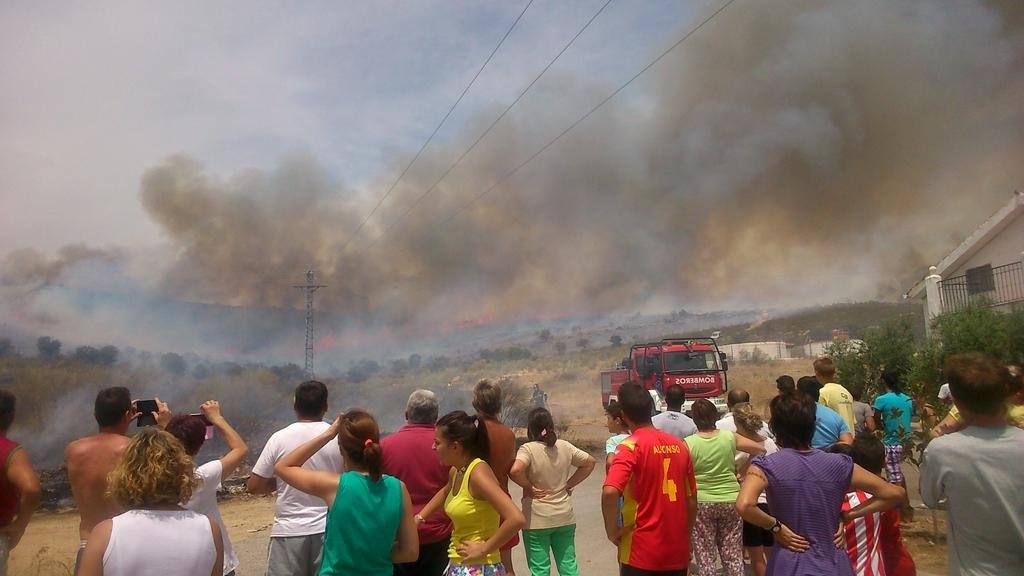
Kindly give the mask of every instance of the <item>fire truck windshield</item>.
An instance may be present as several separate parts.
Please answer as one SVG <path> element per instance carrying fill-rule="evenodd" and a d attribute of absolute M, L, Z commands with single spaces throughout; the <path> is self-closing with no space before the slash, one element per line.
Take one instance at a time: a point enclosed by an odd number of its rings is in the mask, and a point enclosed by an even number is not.
<path fill-rule="evenodd" d="M 680 351 L 678 352 L 668 352 L 664 354 L 664 360 L 665 372 L 709 371 L 715 371 L 719 370 L 718 357 L 715 352 L 692 352 Z"/>

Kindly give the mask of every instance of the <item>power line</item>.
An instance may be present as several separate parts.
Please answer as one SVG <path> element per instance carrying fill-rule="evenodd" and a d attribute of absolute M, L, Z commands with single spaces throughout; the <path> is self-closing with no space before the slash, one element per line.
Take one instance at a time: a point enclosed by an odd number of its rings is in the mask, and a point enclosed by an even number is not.
<path fill-rule="evenodd" d="M 539 156 L 577 126 L 583 122 L 616 96 L 623 90 L 684 42 L 732 4 L 736 0 L 727 0 L 724 4 L 651 61 L 624 83 L 543 146 L 514 168 L 503 175 L 491 185 L 450 215 L 430 227 L 436 229 L 457 217 L 474 204 L 514 175 L 520 170 Z"/>
<path fill-rule="evenodd" d="M 534 1 L 529 1 L 500 40 L 455 101 L 414 156 L 378 201 L 374 207 L 362 221 L 342 248 L 344 250 L 357 238 L 359 233 L 393 191 L 401 180 L 427 147 L 479 77 L 484 69 L 517 25 Z"/>
<path fill-rule="evenodd" d="M 605 9 L 614 0 L 607 0 L 562 48 L 556 55 L 504 110 L 455 161 L 451 163 L 436 181 L 429 187 L 396 219 L 391 222 L 380 235 L 369 242 L 363 249 L 367 250 L 388 234 L 398 223 L 402 221 L 418 206 L 420 202 L 436 188 L 452 171 L 491 131 L 526 94 L 555 63 L 575 42 L 591 24 Z"/>

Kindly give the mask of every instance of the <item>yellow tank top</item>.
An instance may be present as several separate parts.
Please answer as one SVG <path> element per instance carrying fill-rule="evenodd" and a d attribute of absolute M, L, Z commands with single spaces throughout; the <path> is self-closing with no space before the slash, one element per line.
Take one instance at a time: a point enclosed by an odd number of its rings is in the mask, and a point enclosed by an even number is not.
<path fill-rule="evenodd" d="M 475 467 L 484 461 L 478 458 L 471 461 L 454 491 L 450 491 L 445 500 L 444 508 L 445 512 L 453 522 L 453 531 L 448 552 L 449 558 L 453 563 L 462 564 L 461 559 L 456 551 L 457 544 L 466 541 L 485 542 L 495 534 L 500 523 L 500 516 L 488 501 L 473 498 L 469 489 L 469 479 Z M 482 564 L 500 564 L 500 552 L 496 550 L 483 558 Z"/>

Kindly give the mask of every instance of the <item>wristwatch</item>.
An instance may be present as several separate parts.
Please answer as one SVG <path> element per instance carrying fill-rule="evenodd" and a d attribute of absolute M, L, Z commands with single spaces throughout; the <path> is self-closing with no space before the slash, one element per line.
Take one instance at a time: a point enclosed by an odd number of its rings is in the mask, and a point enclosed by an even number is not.
<path fill-rule="evenodd" d="M 772 534 L 776 534 L 781 531 L 782 525 L 782 524 L 778 518 L 776 518 L 775 521 L 774 525 L 769 529 Z"/>

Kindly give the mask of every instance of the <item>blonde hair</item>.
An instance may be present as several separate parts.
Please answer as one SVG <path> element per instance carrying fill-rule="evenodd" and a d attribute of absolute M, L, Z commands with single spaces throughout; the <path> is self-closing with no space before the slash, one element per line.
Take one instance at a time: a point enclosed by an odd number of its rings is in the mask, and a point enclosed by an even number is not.
<path fill-rule="evenodd" d="M 108 495 L 125 509 L 135 509 L 158 505 L 171 505 L 184 503 L 190 500 L 195 485 L 194 464 L 180 441 L 168 432 L 155 427 L 146 429 L 133 437 L 118 464 L 108 476 Z"/>
<path fill-rule="evenodd" d="M 749 432 L 757 433 L 762 429 L 764 422 L 761 416 L 755 412 L 752 406 L 748 402 L 735 407 L 733 411 L 734 417 L 734 421 L 738 427 Z"/>

